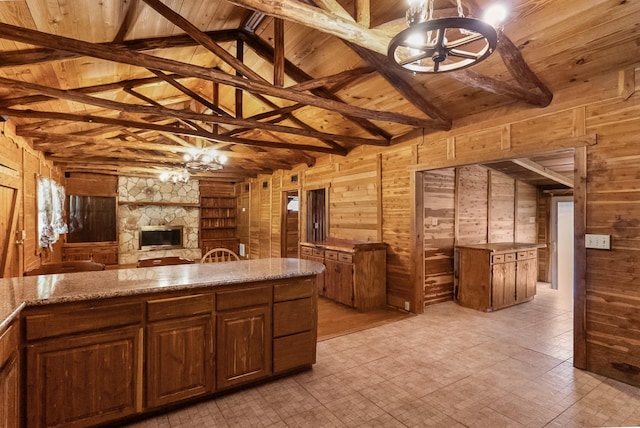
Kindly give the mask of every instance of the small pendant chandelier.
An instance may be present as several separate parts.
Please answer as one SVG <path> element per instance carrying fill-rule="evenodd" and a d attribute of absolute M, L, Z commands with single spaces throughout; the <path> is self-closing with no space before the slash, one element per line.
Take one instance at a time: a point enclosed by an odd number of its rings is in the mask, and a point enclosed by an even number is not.
<path fill-rule="evenodd" d="M 433 6 L 434 0 L 410 0 L 410 6 L 406 14 L 406 18 L 409 28 L 399 33 L 391 40 L 388 50 L 388 56 L 395 65 L 415 73 L 442 73 L 461 69 L 472 66 L 486 59 L 496 48 L 501 23 L 506 14 L 503 9 L 489 8 L 483 20 L 469 17 L 464 15 L 461 0 L 457 0 L 458 17 L 433 18 Z"/>

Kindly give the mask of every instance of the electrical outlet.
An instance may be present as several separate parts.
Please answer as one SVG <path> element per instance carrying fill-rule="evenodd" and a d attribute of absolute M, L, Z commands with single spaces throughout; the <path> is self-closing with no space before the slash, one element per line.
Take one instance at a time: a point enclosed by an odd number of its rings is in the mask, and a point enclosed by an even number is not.
<path fill-rule="evenodd" d="M 245 255 L 245 245 L 241 243 L 240 245 L 239 243 L 239 255 L 242 257 L 246 256 Z"/>
<path fill-rule="evenodd" d="M 410 311 L 410 303 L 409 301 L 405 301 L 404 304 L 404 308 L 406 311 Z"/>
<path fill-rule="evenodd" d="M 585 234 L 585 248 L 611 250 L 610 235 L 595 234 Z"/>
<path fill-rule="evenodd" d="M 431 220 L 431 226 L 437 226 L 438 224 L 438 218 L 436 217 L 432 217 Z"/>

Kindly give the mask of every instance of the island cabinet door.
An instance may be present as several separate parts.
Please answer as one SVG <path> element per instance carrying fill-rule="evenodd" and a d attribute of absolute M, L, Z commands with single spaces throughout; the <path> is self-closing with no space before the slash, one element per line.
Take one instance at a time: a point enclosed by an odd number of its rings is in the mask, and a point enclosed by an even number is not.
<path fill-rule="evenodd" d="M 142 336 L 140 327 L 134 326 L 112 330 L 108 332 L 85 334 L 81 336 L 58 338 L 27 345 L 26 350 L 26 375 L 27 379 L 26 406 L 27 427 L 84 427 L 102 423 L 130 415 L 142 408 L 140 383 L 141 375 L 140 341 Z"/>
<path fill-rule="evenodd" d="M 180 400 L 205 394 L 214 390 L 214 377 L 213 294 L 203 293 L 161 298 L 147 301 L 146 356 L 146 406 L 152 408 L 172 403 Z"/>
<path fill-rule="evenodd" d="M 184 399 L 201 395 L 213 391 L 214 385 L 214 373 L 212 323 L 212 319 L 210 315 L 180 319 L 148 324 L 147 329 L 147 406 L 151 408 L 157 407 Z"/>
<path fill-rule="evenodd" d="M 494 263 L 492 267 L 492 308 L 495 310 L 513 305 L 516 301 L 516 271 L 515 254 L 504 254 L 504 262 L 498 263 Z"/>
<path fill-rule="evenodd" d="M 216 294 L 217 308 L 216 324 L 217 332 L 216 338 L 217 354 L 217 389 L 223 389 L 265 377 L 272 373 L 272 334 L 271 311 L 271 287 L 266 287 L 220 293 Z"/>

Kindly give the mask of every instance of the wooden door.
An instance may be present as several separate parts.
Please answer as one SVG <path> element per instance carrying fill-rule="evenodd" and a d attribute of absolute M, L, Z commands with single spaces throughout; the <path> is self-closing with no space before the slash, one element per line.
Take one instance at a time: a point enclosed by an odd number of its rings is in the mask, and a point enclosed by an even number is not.
<path fill-rule="evenodd" d="M 271 344 L 272 340 L 271 329 L 271 319 L 269 306 L 262 306 L 217 314 L 217 388 L 222 389 L 265 377 L 271 374 Z"/>
<path fill-rule="evenodd" d="M 20 276 L 21 272 L 20 263 L 20 252 L 19 254 L 16 238 L 16 234 L 20 203 L 20 192 L 18 189 L 2 185 L 2 180 L 0 180 L 0 277 L 9 277 Z"/>
<path fill-rule="evenodd" d="M 147 407 L 156 407 L 203 394 L 213 391 L 214 383 L 212 320 L 210 315 L 152 323 L 147 326 Z"/>
<path fill-rule="evenodd" d="M 354 306 L 353 270 L 353 265 L 349 263 L 345 263 L 325 258 L 325 264 L 326 268 L 325 275 L 325 297 L 349 306 Z"/>
<path fill-rule="evenodd" d="M 326 193 L 324 188 L 308 191 L 307 194 L 307 220 L 306 225 L 307 235 L 306 237 L 308 242 L 320 242 L 325 240 L 326 236 L 327 223 L 326 218 L 326 201 L 325 197 Z"/>
<path fill-rule="evenodd" d="M 20 414 L 19 373 L 18 357 L 14 358 L 0 370 L 0 426 L 7 428 L 18 428 L 20 425 Z"/>
<path fill-rule="evenodd" d="M 287 258 L 298 258 L 299 234 L 299 207 L 298 190 L 283 192 L 282 220 L 281 245 L 281 256 Z"/>
<path fill-rule="evenodd" d="M 497 263 L 492 266 L 492 307 L 494 310 L 513 305 L 517 299 L 515 299 L 516 264 L 514 260 L 513 262 Z"/>
<path fill-rule="evenodd" d="M 138 327 L 128 327 L 104 333 L 95 333 L 63 339 L 58 338 L 27 346 L 26 352 L 27 370 L 27 389 L 26 393 L 27 427 L 87 426 L 101 423 L 134 414 L 136 410 L 142 408 L 138 386 L 141 381 L 140 370 L 139 345 L 140 331 Z"/>

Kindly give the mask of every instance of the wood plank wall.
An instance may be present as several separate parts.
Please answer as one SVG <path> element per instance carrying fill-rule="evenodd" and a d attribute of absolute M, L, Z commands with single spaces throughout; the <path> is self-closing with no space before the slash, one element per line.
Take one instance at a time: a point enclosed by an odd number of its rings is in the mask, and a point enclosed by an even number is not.
<path fill-rule="evenodd" d="M 456 172 L 455 167 L 424 172 L 422 175 L 424 228 L 423 232 L 424 270 L 424 284 L 423 289 L 424 305 L 433 304 L 453 300 L 453 253 L 455 238 L 455 210 L 456 201 L 455 194 Z"/>
<path fill-rule="evenodd" d="M 45 262 L 61 261 L 62 239 L 55 244 L 52 251 L 42 251 L 37 244 L 37 177 L 42 176 L 50 178 L 65 186 L 65 178 L 59 169 L 54 167 L 52 163 L 46 160 L 41 152 L 32 149 L 28 141 L 15 135 L 15 128 L 9 120 L 0 124 L 0 185 L 8 189 L 14 189 L 19 191 L 20 198 L 18 202 L 18 216 L 16 230 L 24 230 L 26 234 L 23 244 L 15 246 L 15 236 L 9 236 L 11 247 L 7 254 L 4 250 L 0 253 L 1 265 L 6 265 L 6 276 L 21 276 L 24 271 L 34 268 Z M 2 200 L 0 205 L 4 205 L 10 202 Z M 7 195 L 12 192 L 2 192 Z"/>
<path fill-rule="evenodd" d="M 519 242 L 536 243 L 536 227 L 535 221 L 537 192 L 535 187 L 509 177 L 501 173 L 477 165 L 457 168 L 448 168 L 429 171 L 422 173 L 424 215 L 423 222 L 424 273 L 423 300 L 424 307 L 453 299 L 454 243 L 469 244 L 495 242 L 512 242 L 517 234 Z"/>

